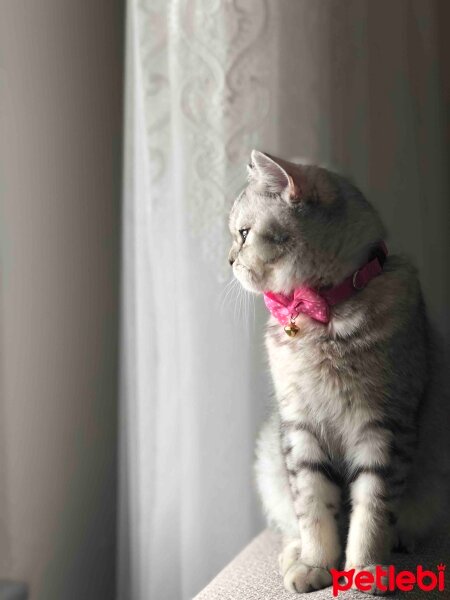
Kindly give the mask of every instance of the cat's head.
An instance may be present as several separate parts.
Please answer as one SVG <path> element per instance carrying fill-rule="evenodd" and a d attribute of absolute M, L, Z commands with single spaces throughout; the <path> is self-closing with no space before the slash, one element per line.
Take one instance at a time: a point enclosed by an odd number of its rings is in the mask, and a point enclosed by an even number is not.
<path fill-rule="evenodd" d="M 384 228 L 374 208 L 369 204 L 360 191 L 344 178 L 323 168 L 309 165 L 297 165 L 254 150 L 251 155 L 248 185 L 235 201 L 231 211 L 229 223 L 233 241 L 229 256 L 229 261 L 236 277 L 246 289 L 255 292 L 271 291 L 288 293 L 301 284 L 318 287 L 337 284 L 366 261 L 371 250 L 384 236 Z"/>

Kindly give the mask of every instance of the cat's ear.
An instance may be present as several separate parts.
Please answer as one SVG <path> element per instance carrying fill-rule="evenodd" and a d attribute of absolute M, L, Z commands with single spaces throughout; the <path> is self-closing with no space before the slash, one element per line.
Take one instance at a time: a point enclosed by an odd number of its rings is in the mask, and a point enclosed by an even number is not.
<path fill-rule="evenodd" d="M 265 154 L 254 149 L 251 154 L 251 164 L 249 170 L 249 177 L 258 181 L 262 187 L 271 193 L 280 194 L 287 202 L 294 203 L 301 201 L 300 187 L 294 179 L 293 175 L 288 172 L 287 168 L 287 164 L 280 160 Z"/>

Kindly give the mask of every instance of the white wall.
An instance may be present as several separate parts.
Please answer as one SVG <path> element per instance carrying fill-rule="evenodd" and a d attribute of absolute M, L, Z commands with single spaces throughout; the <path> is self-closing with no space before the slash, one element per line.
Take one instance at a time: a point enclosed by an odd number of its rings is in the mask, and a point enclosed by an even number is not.
<path fill-rule="evenodd" d="M 29 582 L 32 600 L 107 600 L 114 595 L 115 557 L 118 269 L 120 197 L 123 11 L 122 0 L 0 0 L 0 484 L 0 576 Z"/>

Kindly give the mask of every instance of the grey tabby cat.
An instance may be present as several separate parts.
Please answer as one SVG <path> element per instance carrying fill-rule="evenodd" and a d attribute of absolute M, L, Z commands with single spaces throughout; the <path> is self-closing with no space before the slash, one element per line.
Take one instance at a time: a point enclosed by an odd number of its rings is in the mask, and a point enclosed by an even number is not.
<path fill-rule="evenodd" d="M 266 341 L 277 402 L 275 411 L 264 428 L 258 441 L 256 470 L 259 490 L 269 521 L 283 533 L 284 541 L 279 563 L 287 590 L 306 592 L 331 585 L 330 567 L 374 571 L 375 564 L 385 564 L 393 547 L 400 544 L 407 549 L 433 529 L 443 512 L 447 478 L 445 455 L 447 451 L 443 426 L 447 427 L 433 366 L 429 329 L 416 270 L 403 257 L 388 256 L 381 274 L 345 301 L 331 307 L 330 321 L 325 324 L 302 313 L 295 318 L 296 337 L 288 337 L 280 324 L 273 316 L 269 318 Z M 320 167 L 296 165 L 253 150 L 249 170 L 249 183 L 234 203 L 230 217 L 230 229 L 234 239 L 229 257 L 234 273 L 245 289 L 259 293 L 269 290 L 287 294 L 304 285 L 320 290 L 335 286 L 364 265 L 386 233 L 379 216 L 360 191 L 344 178 Z M 342 541 L 338 522 L 344 506 L 350 506 L 344 564 Z"/>

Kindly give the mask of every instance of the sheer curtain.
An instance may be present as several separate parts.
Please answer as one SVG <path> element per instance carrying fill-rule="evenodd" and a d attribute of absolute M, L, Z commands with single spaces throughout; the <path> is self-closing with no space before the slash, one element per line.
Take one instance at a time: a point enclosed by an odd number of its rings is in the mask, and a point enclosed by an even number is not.
<path fill-rule="evenodd" d="M 444 117 L 440 95 L 439 4 L 433 1 L 295 0 L 128 0 L 123 262 L 123 306 L 119 549 L 119 598 L 169 600 L 190 598 L 263 526 L 252 484 L 253 440 L 267 407 L 270 389 L 265 373 L 262 338 L 264 315 L 259 299 L 249 299 L 227 282 L 227 214 L 233 197 L 245 180 L 245 166 L 252 146 L 291 158 L 300 157 L 334 165 L 350 173 L 381 211 L 391 231 L 391 247 L 409 252 L 419 265 L 433 316 L 448 333 L 449 282 L 445 269 L 449 251 L 447 226 L 449 213 L 445 161 Z"/>
<path fill-rule="evenodd" d="M 254 369 L 261 344 L 261 327 L 254 325 L 254 306 L 234 303 L 236 291 L 229 286 L 227 214 L 231 200 L 245 180 L 245 166 L 252 146 L 263 143 L 261 132 L 270 110 L 269 70 L 264 53 L 264 37 L 269 30 L 267 2 L 259 0 L 238 4 L 227 2 L 158 2 L 152 0 L 129 3 L 124 241 L 123 423 L 122 464 L 121 597 L 166 599 L 189 598 L 262 526 L 252 488 L 253 441 L 267 395 L 263 374 Z"/>

